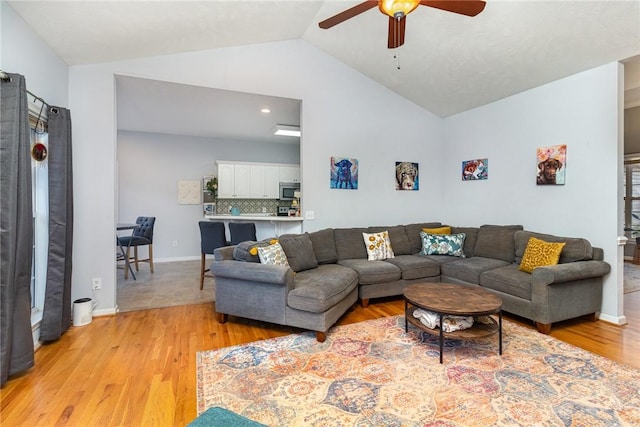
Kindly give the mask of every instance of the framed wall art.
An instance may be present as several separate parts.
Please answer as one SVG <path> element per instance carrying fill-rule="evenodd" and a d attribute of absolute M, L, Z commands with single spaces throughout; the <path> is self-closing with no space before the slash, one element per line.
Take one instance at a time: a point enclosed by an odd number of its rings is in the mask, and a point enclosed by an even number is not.
<path fill-rule="evenodd" d="M 414 162 L 395 162 L 395 186 L 396 190 L 419 190 L 419 164 Z"/>
<path fill-rule="evenodd" d="M 567 146 L 563 144 L 561 145 L 557 145 L 537 148 L 537 170 L 536 181 L 537 185 L 565 185 L 566 169 L 566 156 Z"/>
<path fill-rule="evenodd" d="M 331 157 L 330 170 L 330 188 L 335 189 L 358 189 L 358 160 L 353 158 Z"/>
<path fill-rule="evenodd" d="M 463 161 L 462 164 L 462 181 L 484 180 L 488 179 L 488 159 L 486 158 L 484 159 L 478 159 Z"/>

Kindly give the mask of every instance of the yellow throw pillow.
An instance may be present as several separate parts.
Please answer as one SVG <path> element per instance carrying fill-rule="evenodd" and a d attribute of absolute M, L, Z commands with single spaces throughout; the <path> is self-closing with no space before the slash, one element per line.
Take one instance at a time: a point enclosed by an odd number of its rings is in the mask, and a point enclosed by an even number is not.
<path fill-rule="evenodd" d="M 530 273 L 537 267 L 553 265 L 558 264 L 561 252 L 566 243 L 554 243 L 548 242 L 532 237 L 531 237 L 528 242 L 521 262 L 519 268 L 519 270 Z"/>
<path fill-rule="evenodd" d="M 449 226 L 442 226 L 444 227 L 432 228 L 423 228 L 422 231 L 429 234 L 451 234 L 451 227 Z"/>

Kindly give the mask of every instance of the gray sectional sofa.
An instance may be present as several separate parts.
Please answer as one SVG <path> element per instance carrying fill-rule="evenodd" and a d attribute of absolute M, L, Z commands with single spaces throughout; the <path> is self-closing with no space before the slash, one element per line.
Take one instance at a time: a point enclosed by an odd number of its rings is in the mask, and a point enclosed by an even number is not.
<path fill-rule="evenodd" d="M 503 299 L 503 310 L 533 320 L 540 332 L 549 333 L 552 323 L 585 315 L 595 316 L 601 306 L 603 276 L 609 273 L 610 267 L 603 259 L 603 250 L 593 247 L 586 239 L 561 237 L 527 231 L 518 225 L 484 225 L 480 227 L 451 227 L 452 234 L 464 233 L 464 257 L 445 255 L 420 255 L 423 243 L 420 233 L 422 229 L 442 226 L 437 222 L 382 227 L 328 229 L 296 235 L 284 235 L 279 237 L 290 267 L 262 264 L 249 250 L 260 243 L 244 242 L 240 245 L 216 249 L 211 269 L 216 278 L 216 309 L 219 322 L 226 322 L 230 315 L 317 331 L 317 341 L 324 341 L 328 329 L 360 298 L 363 307 L 367 307 L 370 299 L 398 295 L 410 284 L 422 282 L 447 282 L 482 286 L 498 294 Z M 535 268 L 531 274 L 518 270 L 519 265 L 530 237 L 535 237 L 550 242 L 565 242 L 558 265 Z M 369 261 L 362 234 L 387 231 L 395 257 L 377 261 Z"/>

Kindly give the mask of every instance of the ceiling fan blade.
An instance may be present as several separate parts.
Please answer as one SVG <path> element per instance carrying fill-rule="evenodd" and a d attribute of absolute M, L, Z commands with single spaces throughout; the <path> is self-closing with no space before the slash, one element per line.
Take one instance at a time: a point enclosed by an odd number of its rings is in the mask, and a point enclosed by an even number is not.
<path fill-rule="evenodd" d="M 406 16 L 403 16 L 400 20 L 396 19 L 392 17 L 389 17 L 388 47 L 390 49 L 396 48 L 404 44 L 406 21 Z"/>
<path fill-rule="evenodd" d="M 373 1 L 369 0 L 359 4 L 333 16 L 319 23 L 319 27 L 323 29 L 327 29 L 332 27 L 368 10 L 377 6 L 379 1 Z"/>
<path fill-rule="evenodd" d="M 479 0 L 423 0 L 419 3 L 422 5 L 431 7 L 455 13 L 470 16 L 475 16 L 481 12 L 482 12 L 487 2 Z"/>

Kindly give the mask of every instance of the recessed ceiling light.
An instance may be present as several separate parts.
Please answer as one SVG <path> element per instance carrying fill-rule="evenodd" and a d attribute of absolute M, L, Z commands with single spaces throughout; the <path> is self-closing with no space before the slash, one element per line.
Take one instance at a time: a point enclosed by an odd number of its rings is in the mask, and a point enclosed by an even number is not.
<path fill-rule="evenodd" d="M 271 112 L 272 111 L 268 108 L 262 108 L 260 111 L 263 113 L 267 114 Z"/>

